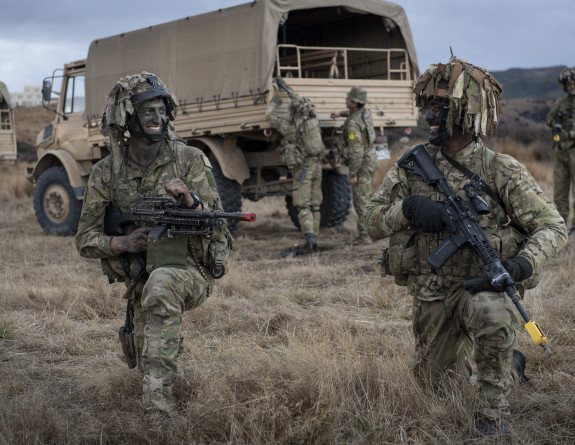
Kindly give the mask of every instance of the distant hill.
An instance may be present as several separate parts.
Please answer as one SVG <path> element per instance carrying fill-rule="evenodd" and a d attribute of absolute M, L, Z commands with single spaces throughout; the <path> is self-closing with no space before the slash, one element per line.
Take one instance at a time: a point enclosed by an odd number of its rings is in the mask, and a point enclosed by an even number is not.
<path fill-rule="evenodd" d="M 536 99 L 549 99 L 554 100 L 560 97 L 564 94 L 562 87 L 557 81 L 558 75 L 566 66 L 554 66 L 556 67 L 527 69 L 519 68 L 514 68 L 503 71 L 495 71 L 490 73 L 503 85 L 503 99 L 529 98 Z"/>

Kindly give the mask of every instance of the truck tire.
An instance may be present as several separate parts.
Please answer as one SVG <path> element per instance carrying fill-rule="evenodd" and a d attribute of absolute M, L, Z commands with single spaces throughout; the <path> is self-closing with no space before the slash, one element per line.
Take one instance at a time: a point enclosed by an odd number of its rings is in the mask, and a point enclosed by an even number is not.
<path fill-rule="evenodd" d="M 343 224 L 346 220 L 349 214 L 351 206 L 351 191 L 346 174 L 345 176 L 331 170 L 324 170 L 322 176 L 322 191 L 323 197 L 320 209 L 321 215 L 320 227 L 335 227 Z M 286 195 L 285 200 L 288 213 L 293 224 L 299 229 L 301 229 L 298 218 L 298 212 L 293 204 L 292 195 Z"/>
<path fill-rule="evenodd" d="M 72 188 L 70 185 L 66 171 L 63 166 L 56 166 L 48 169 L 40 175 L 35 187 L 33 200 L 36 217 L 40 225 L 46 234 L 51 234 L 61 236 L 67 236 L 76 234 L 82 206 L 82 202 L 76 198 Z"/>
<path fill-rule="evenodd" d="M 236 181 L 225 177 L 217 161 L 214 157 L 210 157 L 210 161 L 212 165 L 212 170 L 223 209 L 226 212 L 241 212 L 242 207 L 241 190 L 240 184 Z M 232 220 L 228 220 L 228 229 L 233 235 L 237 230 L 239 221 Z"/>

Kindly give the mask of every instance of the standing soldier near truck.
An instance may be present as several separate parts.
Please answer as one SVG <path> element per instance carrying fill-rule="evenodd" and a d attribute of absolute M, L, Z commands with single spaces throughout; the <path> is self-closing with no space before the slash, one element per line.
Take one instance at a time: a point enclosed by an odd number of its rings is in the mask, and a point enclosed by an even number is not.
<path fill-rule="evenodd" d="M 322 166 L 321 159 L 326 151 L 322 138 L 320 126 L 312 104 L 307 98 L 301 97 L 290 88 L 279 75 L 276 80 L 279 87 L 286 91 L 291 100 L 289 108 L 290 112 L 289 119 L 278 116 L 277 109 L 282 103 L 281 97 L 277 95 L 271 100 L 266 112 L 266 118 L 274 128 L 278 130 L 283 136 L 282 158 L 288 168 L 292 173 L 293 180 L 292 201 L 298 213 L 299 226 L 305 235 L 305 244 L 303 249 L 291 249 L 292 256 L 301 253 L 317 253 L 317 237 L 319 233 L 321 216 L 320 209 L 322 201 Z"/>
<path fill-rule="evenodd" d="M 129 307 L 133 313 L 133 337 L 126 338 L 120 334 L 123 349 L 130 367 L 138 365 L 143 372 L 143 405 L 148 410 L 170 412 L 176 403 L 171 390 L 177 371 L 176 360 L 181 340 L 181 321 L 183 312 L 198 307 L 208 298 L 214 281 L 207 268 L 218 258 L 227 260 L 229 235 L 225 225 L 215 228 L 212 236 L 189 235 L 153 239 L 148 228 L 136 228 L 131 223 L 119 234 L 111 234 L 109 216 L 115 211 L 130 213 L 131 203 L 141 195 L 177 198 L 184 207 L 201 210 L 220 209 L 219 199 L 209 160 L 199 149 L 188 146 L 180 140 L 171 123 L 178 101 L 155 75 L 143 72 L 122 78 L 109 93 L 101 125 L 103 134 L 110 138 L 111 153 L 94 166 L 85 189 L 83 206 L 76 238 L 77 249 L 83 257 L 101 259 L 102 269 L 112 282 L 116 280 L 125 282 L 127 289 L 124 296 L 130 303 Z M 127 350 L 135 352 L 135 358 L 130 356 Z M 131 137 L 125 139 L 126 130 Z"/>
<path fill-rule="evenodd" d="M 431 64 L 415 83 L 414 91 L 416 103 L 430 128 L 429 144 L 417 146 L 392 166 L 378 190 L 372 197 L 366 210 L 366 223 L 373 240 L 390 237 L 386 269 L 395 276 L 396 283 L 407 287 L 413 298 L 412 323 L 415 342 L 414 373 L 423 384 L 430 384 L 432 388 L 446 375 L 471 377 L 471 358 L 476 362 L 479 397 L 476 409 L 476 427 L 482 435 L 509 435 L 506 419 L 511 415 L 509 397 L 513 367 L 517 367 L 516 375 L 522 375 L 522 354 L 514 350 L 517 321 L 511 298 L 485 274 L 489 271 L 471 242 L 453 242 L 462 233 L 461 224 L 469 214 L 493 249 L 493 259 L 498 256 L 498 273 L 508 285 L 530 288 L 536 284 L 537 273 L 549 257 L 557 253 L 566 243 L 567 231 L 563 220 L 526 168 L 512 157 L 496 153 L 484 146 L 480 136 L 492 133 L 498 125 L 502 86 L 484 69 L 452 56 L 447 64 Z M 426 177 L 409 158 L 417 150 L 427 153 L 437 172 L 433 178 Z M 455 215 L 452 203 L 466 202 L 459 208 L 470 209 L 470 200 L 484 205 L 462 215 Z M 453 194 L 446 193 L 441 184 L 445 184 Z M 432 261 L 442 255 L 442 262 Z"/>
<path fill-rule="evenodd" d="M 341 155 L 345 164 L 349 169 L 348 181 L 352 188 L 353 203 L 357 216 L 358 237 L 352 241 L 354 245 L 371 243 L 364 221 L 364 214 L 371 192 L 371 187 L 376 165 L 375 133 L 371 111 L 364 106 L 367 102 L 367 93 L 365 89 L 355 85 L 347 94 L 346 103 L 347 110 L 339 112 L 335 111 L 331 113 L 331 118 L 346 117 L 343 127 L 343 144 Z"/>
<path fill-rule="evenodd" d="M 554 203 L 567 225 L 570 211 L 570 190 L 575 190 L 575 118 L 574 114 L 575 108 L 575 67 L 563 69 L 558 78 L 558 82 L 562 84 L 567 96 L 557 100 L 547 115 L 546 124 L 553 129 L 554 147 L 558 147 L 554 169 Z M 575 233 L 575 225 L 573 223 L 568 235 Z"/>

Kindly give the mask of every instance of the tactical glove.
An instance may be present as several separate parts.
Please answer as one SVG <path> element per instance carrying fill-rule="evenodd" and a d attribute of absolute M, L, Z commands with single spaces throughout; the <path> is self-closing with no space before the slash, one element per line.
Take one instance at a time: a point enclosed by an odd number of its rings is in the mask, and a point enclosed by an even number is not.
<path fill-rule="evenodd" d="M 283 102 L 283 101 L 279 95 L 275 95 L 271 100 L 271 102 L 276 103 L 278 106 L 282 104 Z"/>
<path fill-rule="evenodd" d="M 410 220 L 415 227 L 426 233 L 435 233 L 445 231 L 454 232 L 456 229 L 455 225 L 451 220 L 445 209 L 445 205 L 422 196 L 408 196 L 403 199 L 402 208 L 404 216 Z"/>
<path fill-rule="evenodd" d="M 515 283 L 520 282 L 525 280 L 533 275 L 533 269 L 529 262 L 524 258 L 518 256 L 507 260 L 503 260 L 502 264 Z M 467 279 L 464 283 L 464 288 L 471 294 L 487 291 L 494 292 L 501 292 L 505 289 L 501 287 L 493 287 L 488 277 L 480 277 Z"/>

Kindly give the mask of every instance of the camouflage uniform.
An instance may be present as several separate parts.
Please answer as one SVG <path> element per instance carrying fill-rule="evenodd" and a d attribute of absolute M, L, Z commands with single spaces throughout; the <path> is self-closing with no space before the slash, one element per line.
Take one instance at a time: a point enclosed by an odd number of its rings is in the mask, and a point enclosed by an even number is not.
<path fill-rule="evenodd" d="M 179 178 L 199 196 L 205 209 L 221 208 L 209 160 L 200 150 L 167 138 L 162 141 L 157 158 L 145 169 L 130 159 L 125 150 L 113 143 L 112 155 L 107 156 L 94 166 L 85 189 L 82 212 L 75 240 L 78 251 L 85 258 L 100 258 L 104 273 L 112 280 L 124 281 L 127 287 L 126 298 L 132 299 L 134 306 L 134 330 L 135 342 L 139 350 L 139 364 L 144 373 L 143 382 L 143 400 L 145 408 L 171 411 L 175 403 L 172 391 L 172 384 L 177 371 L 175 360 L 178 352 L 181 334 L 181 320 L 183 312 L 197 307 L 205 301 L 213 284 L 213 280 L 205 268 L 208 263 L 208 245 L 215 242 L 223 242 L 228 247 L 228 233 L 226 228 L 217 228 L 210 240 L 199 236 L 177 237 L 169 242 L 187 243 L 187 265 L 179 267 L 155 267 L 148 274 L 139 254 L 112 255 L 111 246 L 112 237 L 103 233 L 103 222 L 107 206 L 113 206 L 124 212 L 130 212 L 130 203 L 142 194 L 148 193 L 153 196 L 168 197 L 163 184 L 166 179 Z M 128 226 L 125 230 L 126 235 L 134 230 L 135 226 Z"/>
<path fill-rule="evenodd" d="M 278 100 L 272 100 L 266 111 L 266 118 L 274 128 L 278 130 L 283 136 L 282 157 L 287 166 L 293 166 L 292 174 L 293 182 L 292 197 L 294 205 L 298 212 L 298 218 L 301 229 L 309 241 L 311 234 L 314 238 L 319 234 L 321 217 L 320 208 L 322 201 L 322 166 L 321 159 L 324 155 L 325 149 L 317 117 L 308 117 L 294 116 L 293 109 L 294 103 L 296 108 L 300 102 L 305 100 L 295 93 L 289 93 L 292 103 L 291 120 L 277 115 L 277 108 L 282 103 Z"/>
<path fill-rule="evenodd" d="M 470 361 L 472 353 L 478 369 L 478 385 L 481 396 L 481 405 L 478 414 L 491 421 L 509 416 L 510 373 L 517 321 L 513 304 L 504 292 L 482 291 L 471 295 L 462 286 L 466 278 L 484 276 L 484 266 L 479 257 L 469 245 L 464 245 L 437 270 L 432 270 L 427 258 L 450 234 L 445 230 L 437 233 L 426 233 L 412 225 L 412 221 L 405 216 L 402 208 L 403 200 L 410 196 L 421 196 L 440 203 L 447 199 L 436 187 L 427 184 L 411 170 L 402 169 L 396 163 L 390 169 L 381 185 L 368 204 L 365 219 L 369 234 L 374 240 L 390 237 L 389 262 L 397 283 L 406 286 L 413 297 L 412 325 L 415 339 L 414 368 L 416 375 L 427 381 L 449 371 L 464 375 L 471 375 Z M 500 204 L 486 192 L 482 195 L 492 211 L 481 217 L 479 224 L 502 259 L 512 258 L 518 255 L 528 261 L 536 273 L 549 257 L 559 251 L 566 243 L 567 235 L 565 224 L 552 203 L 545 197 L 537 183 L 524 166 L 510 156 L 495 153 L 484 146 L 481 139 L 477 136 L 477 142 L 472 142 L 455 154 L 430 144 L 425 145 L 452 190 L 467 200 L 462 187 L 470 181 L 466 175 L 454 167 L 447 157 L 451 157 L 472 172 L 480 176 L 501 200 Z M 452 69 L 456 76 L 463 72 L 472 73 L 481 81 L 480 85 L 488 85 L 489 79 L 470 69 Z M 508 222 L 526 231 L 527 239 Z M 488 128 L 477 120 L 470 119 L 479 128 Z M 426 76 L 432 85 L 439 85 L 432 76 Z M 432 66 L 422 76 L 435 72 L 436 66 Z M 495 123 L 490 117 L 484 125 Z M 478 107 L 471 112 L 481 114 Z M 476 99 L 470 94 L 470 102 Z"/>
<path fill-rule="evenodd" d="M 340 116 L 346 117 L 343 127 L 343 138 L 342 157 L 345 164 L 350 169 L 349 178 L 357 178 L 357 183 L 352 187 L 352 191 L 354 208 L 358 217 L 357 225 L 359 238 L 368 238 L 363 216 L 371 193 L 371 187 L 375 171 L 377 158 L 375 146 L 375 133 L 371 111 L 364 107 L 350 114 L 348 110 L 340 112 Z"/>
<path fill-rule="evenodd" d="M 556 156 L 554 171 L 554 201 L 560 214 L 567 222 L 569 217 L 570 209 L 569 201 L 570 197 L 570 190 L 575 190 L 575 95 L 569 95 L 557 100 L 546 117 L 546 124 L 553 129 L 556 123 L 560 123 L 562 127 L 561 138 Z M 561 120 L 558 122 L 558 114 Z"/>

